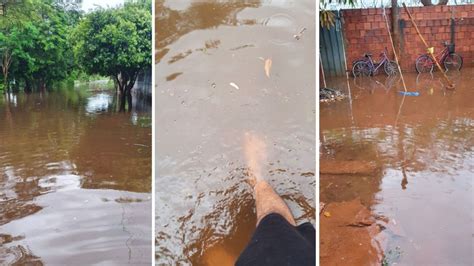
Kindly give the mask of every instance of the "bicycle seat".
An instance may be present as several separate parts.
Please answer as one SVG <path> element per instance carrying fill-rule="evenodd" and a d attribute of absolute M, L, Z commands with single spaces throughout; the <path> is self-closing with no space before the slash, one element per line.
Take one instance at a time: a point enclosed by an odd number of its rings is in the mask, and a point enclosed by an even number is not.
<path fill-rule="evenodd" d="M 365 53 L 364 56 L 366 57 L 370 57 L 373 55 L 370 53 Z"/>

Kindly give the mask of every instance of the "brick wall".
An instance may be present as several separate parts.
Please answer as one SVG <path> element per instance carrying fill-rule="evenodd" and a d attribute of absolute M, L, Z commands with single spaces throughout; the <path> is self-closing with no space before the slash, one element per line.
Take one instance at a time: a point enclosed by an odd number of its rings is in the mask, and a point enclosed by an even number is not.
<path fill-rule="evenodd" d="M 456 53 L 460 54 L 464 60 L 464 66 L 474 67 L 474 4 L 468 5 L 448 6 L 413 7 L 408 8 L 422 34 L 428 44 L 435 47 L 435 54 L 439 53 L 443 48 L 442 41 L 451 41 L 451 17 L 453 9 L 456 23 L 455 28 L 455 35 Z M 367 9 L 362 9 L 342 10 L 344 39 L 345 38 L 346 52 L 349 68 L 352 61 L 362 56 L 365 52 L 369 52 L 373 54 L 374 58 L 378 58 L 384 47 L 388 48 L 390 56 L 393 60 L 393 52 L 383 15 L 383 9 L 379 8 L 371 8 Z M 401 34 L 401 65 L 403 70 L 408 71 L 415 71 L 415 61 L 418 56 L 426 52 L 426 49 L 416 32 L 404 8 L 400 8 L 400 18 L 403 22 L 405 26 L 400 28 Z M 387 17 L 391 27 L 391 20 L 390 9 L 386 9 Z"/>

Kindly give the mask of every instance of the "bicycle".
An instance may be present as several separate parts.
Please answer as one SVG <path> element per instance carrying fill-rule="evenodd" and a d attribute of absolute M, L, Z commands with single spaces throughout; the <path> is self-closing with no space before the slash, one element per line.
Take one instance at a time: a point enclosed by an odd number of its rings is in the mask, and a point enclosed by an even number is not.
<path fill-rule="evenodd" d="M 455 53 L 455 44 L 450 44 L 446 41 L 442 43 L 445 48 L 435 57 L 437 61 L 444 65 L 446 71 L 451 70 L 461 70 L 463 63 L 463 58 L 459 55 Z M 416 59 L 415 67 L 417 72 L 420 73 L 432 72 L 434 68 L 435 64 L 434 60 L 432 58 L 429 54 L 423 54 Z"/>
<path fill-rule="evenodd" d="M 389 54 L 386 47 L 380 55 L 379 62 L 375 62 L 372 58 L 372 54 L 368 53 L 365 53 L 363 58 L 353 61 L 352 73 L 354 77 L 376 75 L 378 70 L 383 67 L 385 73 L 389 76 L 397 75 L 399 71 L 398 70 L 398 66 L 396 62 L 389 59 L 387 54 Z"/>

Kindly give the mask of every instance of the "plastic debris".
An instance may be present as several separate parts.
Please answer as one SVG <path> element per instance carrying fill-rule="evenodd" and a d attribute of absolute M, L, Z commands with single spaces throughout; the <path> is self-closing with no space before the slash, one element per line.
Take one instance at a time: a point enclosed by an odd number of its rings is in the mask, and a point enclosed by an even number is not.
<path fill-rule="evenodd" d="M 418 96 L 421 94 L 418 92 L 411 92 L 399 91 L 400 94 L 406 96 Z"/>

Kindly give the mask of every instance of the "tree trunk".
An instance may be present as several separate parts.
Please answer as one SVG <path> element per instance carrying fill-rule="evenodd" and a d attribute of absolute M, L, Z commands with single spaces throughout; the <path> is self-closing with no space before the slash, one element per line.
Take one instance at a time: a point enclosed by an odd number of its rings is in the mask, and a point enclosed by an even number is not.
<path fill-rule="evenodd" d="M 44 93 L 46 89 L 45 81 L 42 79 L 40 79 L 39 84 L 39 89 L 41 93 Z"/>
<path fill-rule="evenodd" d="M 4 88 L 6 93 L 9 93 L 9 85 L 8 78 L 9 68 L 11 64 L 11 53 L 9 49 L 6 49 L 4 52 L 2 60 L 2 70 L 4 78 Z"/>
<path fill-rule="evenodd" d="M 119 107 L 120 105 L 119 110 L 119 112 L 125 112 L 126 98 L 126 93 L 123 91 L 122 91 L 119 96 Z"/>
<path fill-rule="evenodd" d="M 118 84 L 119 96 L 119 112 L 124 112 L 126 108 L 126 103 L 128 106 L 128 111 L 132 111 L 132 89 L 133 89 L 139 70 L 138 72 L 131 74 L 121 73 L 117 74 L 114 78 L 116 80 L 116 84 Z"/>
<path fill-rule="evenodd" d="M 132 110 L 132 88 L 128 88 L 130 89 L 127 89 L 127 95 L 128 111 L 131 112 Z"/>
<path fill-rule="evenodd" d="M 3 73 L 4 77 L 4 89 L 6 93 L 9 93 L 8 74 L 9 73 L 5 72 Z"/>
<path fill-rule="evenodd" d="M 31 93 L 32 91 L 31 83 L 29 78 L 25 78 L 25 89 L 24 87 L 25 93 Z"/>

